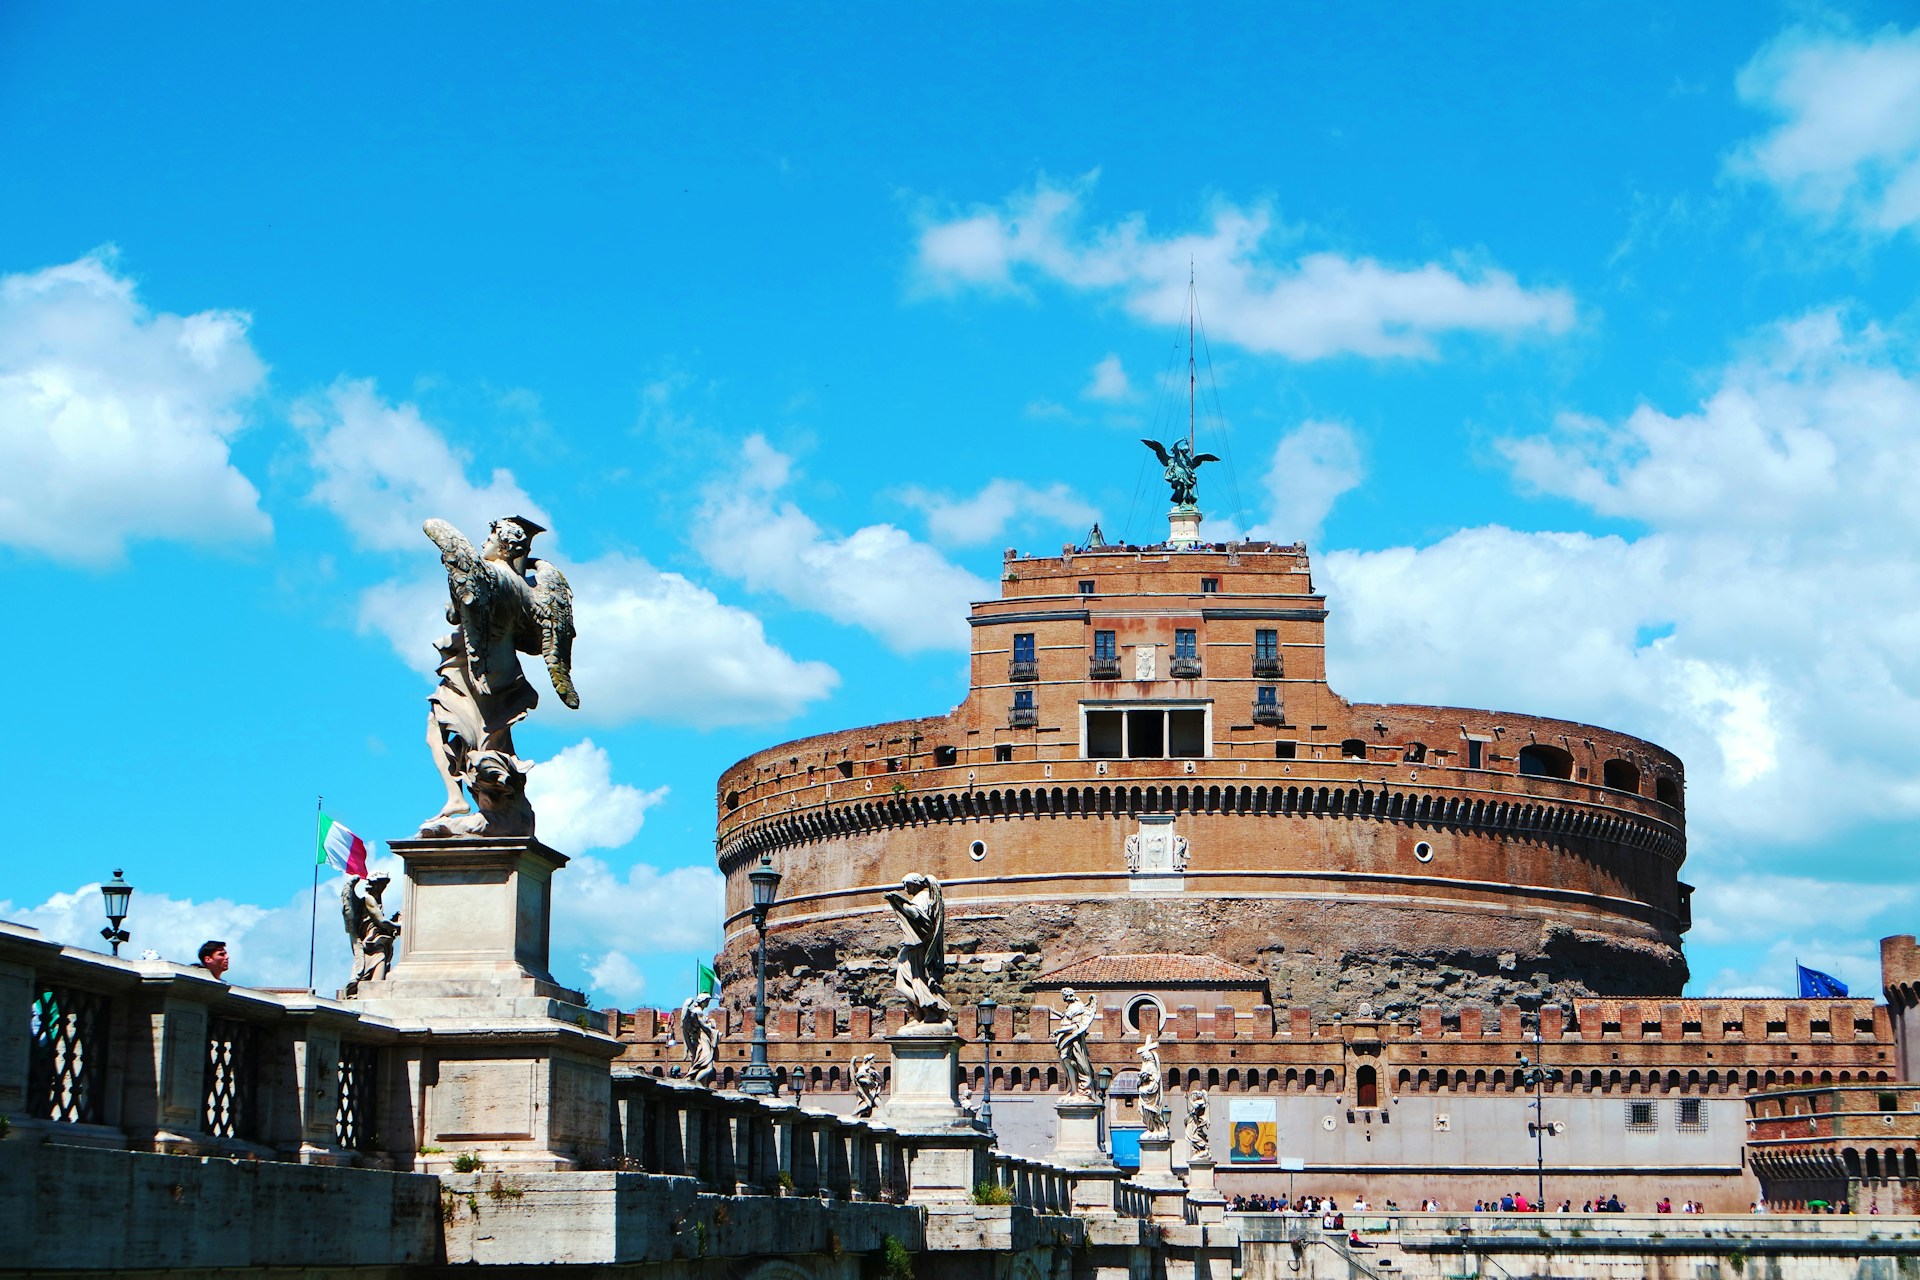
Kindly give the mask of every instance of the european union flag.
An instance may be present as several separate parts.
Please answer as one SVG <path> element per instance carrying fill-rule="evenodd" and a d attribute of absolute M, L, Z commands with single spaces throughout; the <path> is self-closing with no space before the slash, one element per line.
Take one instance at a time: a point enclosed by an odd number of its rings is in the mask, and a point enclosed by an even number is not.
<path fill-rule="evenodd" d="M 1801 998 L 1826 997 L 1847 997 L 1848 986 L 1834 976 L 1796 964 L 1799 984 L 1799 993 Z"/>

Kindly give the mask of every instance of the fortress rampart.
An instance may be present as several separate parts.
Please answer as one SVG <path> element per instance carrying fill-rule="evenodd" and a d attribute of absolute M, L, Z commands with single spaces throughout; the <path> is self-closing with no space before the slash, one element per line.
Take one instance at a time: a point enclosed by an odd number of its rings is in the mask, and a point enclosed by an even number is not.
<path fill-rule="evenodd" d="M 745 871 L 769 856 L 785 877 L 771 922 L 769 978 L 780 1003 L 882 1002 L 896 930 L 880 896 L 910 870 L 933 873 L 946 887 L 952 948 L 1022 958 L 961 995 L 1024 1006 L 1035 974 L 1092 956 L 1125 952 L 1209 952 L 1269 976 L 1276 998 L 1330 1011 L 1364 998 L 1403 1014 L 1430 1000 L 1502 1002 L 1524 987 L 1552 997 L 1677 994 L 1686 979 L 1679 938 L 1688 926 L 1682 764 L 1666 750 L 1625 734 L 1568 721 L 1492 711 L 1346 702 L 1325 683 L 1324 608 L 1302 547 L 1250 544 L 1186 549 L 1101 547 L 1040 559 L 1007 556 L 1000 598 L 974 605 L 970 692 L 951 713 L 809 737 L 756 753 L 726 770 L 717 786 L 719 863 L 728 881 L 728 933 L 720 970 L 740 992 L 752 944 Z"/>

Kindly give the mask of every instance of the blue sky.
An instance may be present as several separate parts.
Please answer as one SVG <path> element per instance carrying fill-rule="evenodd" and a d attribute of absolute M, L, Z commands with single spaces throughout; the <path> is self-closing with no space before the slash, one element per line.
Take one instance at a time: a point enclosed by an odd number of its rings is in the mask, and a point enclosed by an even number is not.
<path fill-rule="evenodd" d="M 1185 415 L 1170 386 L 1191 262 L 1212 360 L 1208 529 L 1308 539 L 1332 607 L 1332 680 L 1348 697 L 1490 706 L 1584 719 L 1645 735 L 1683 754 L 1690 772 L 1693 993 L 1783 991 L 1795 957 L 1875 990 L 1878 936 L 1915 929 L 1920 762 L 1920 32 L 1904 5 L 1214 7 L 1204 19 L 1156 5 L 888 9 L 581 7 L 559 16 L 494 6 L 5 6 L 0 21 L 0 515 L 19 708 L 1 914 L 97 946 L 98 882 L 120 866 L 136 886 L 132 946 L 185 958 L 204 935 L 231 939 L 241 981 L 304 984 L 314 800 L 370 839 L 405 836 L 438 806 L 422 713 L 438 568 L 420 519 L 540 515 L 581 599 L 580 713 L 547 702 L 522 732 L 548 840 L 577 857 L 560 882 L 555 966 L 605 1001 L 672 1003 L 717 932 L 712 785 L 749 750 L 807 733 L 947 709 L 964 695 L 965 602 L 989 591 L 1003 546 L 1048 551 L 1098 517 L 1109 535 L 1151 535 L 1138 438 Z M 330 897 L 321 903 L 321 985 L 345 968 Z"/>

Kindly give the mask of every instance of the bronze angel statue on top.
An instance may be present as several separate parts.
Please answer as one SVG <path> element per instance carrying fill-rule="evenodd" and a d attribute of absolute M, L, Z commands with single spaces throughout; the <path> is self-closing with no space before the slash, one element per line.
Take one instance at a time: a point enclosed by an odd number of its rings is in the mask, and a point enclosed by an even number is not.
<path fill-rule="evenodd" d="M 525 797 L 525 777 L 530 765 L 516 756 L 510 730 L 538 704 L 538 692 L 522 671 L 518 654 L 542 654 L 557 696 L 571 709 L 580 704 L 569 673 L 575 634 L 570 588 L 557 566 L 529 555 L 531 540 L 545 528 L 523 516 L 494 520 L 484 545 L 476 550 L 449 522 L 428 519 L 424 532 L 439 548 L 447 573 L 450 598 L 446 617 L 456 630 L 437 641 L 440 683 L 430 698 L 428 736 L 447 790 L 446 806 L 420 829 L 421 837 L 533 836 L 535 816 Z"/>
<path fill-rule="evenodd" d="M 1196 504 L 1197 472 L 1202 463 L 1221 461 L 1218 457 L 1209 453 L 1195 455 L 1188 441 L 1176 440 L 1170 449 L 1151 439 L 1143 439 L 1142 443 L 1149 447 L 1163 466 L 1163 475 L 1171 487 L 1173 503 L 1177 506 L 1191 507 Z"/>

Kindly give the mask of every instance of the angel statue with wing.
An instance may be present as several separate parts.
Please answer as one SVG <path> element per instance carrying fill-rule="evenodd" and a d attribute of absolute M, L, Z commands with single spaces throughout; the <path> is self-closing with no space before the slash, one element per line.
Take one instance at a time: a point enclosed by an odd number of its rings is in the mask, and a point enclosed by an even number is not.
<path fill-rule="evenodd" d="M 440 683 L 431 696 L 428 735 L 448 793 L 445 806 L 420 829 L 423 839 L 468 836 L 533 836 L 535 816 L 525 797 L 525 776 L 531 764 L 516 757 L 510 730 L 536 707 L 539 695 L 522 670 L 518 654 L 539 654 L 544 658 L 555 692 L 569 709 L 580 705 L 569 671 L 575 634 L 570 588 L 557 566 L 529 555 L 530 541 L 545 528 L 523 516 L 495 519 L 483 546 L 477 550 L 450 523 L 434 518 L 425 522 L 425 534 L 438 546 L 447 572 L 450 598 L 446 617 L 456 630 L 436 642 Z"/>
<path fill-rule="evenodd" d="M 1142 443 L 1149 447 L 1163 466 L 1163 476 L 1170 485 L 1174 504 L 1179 507 L 1191 507 L 1196 504 L 1197 472 L 1202 463 L 1221 461 L 1218 457 L 1209 453 L 1196 455 L 1188 441 L 1176 440 L 1170 449 L 1151 439 L 1143 439 Z"/>

